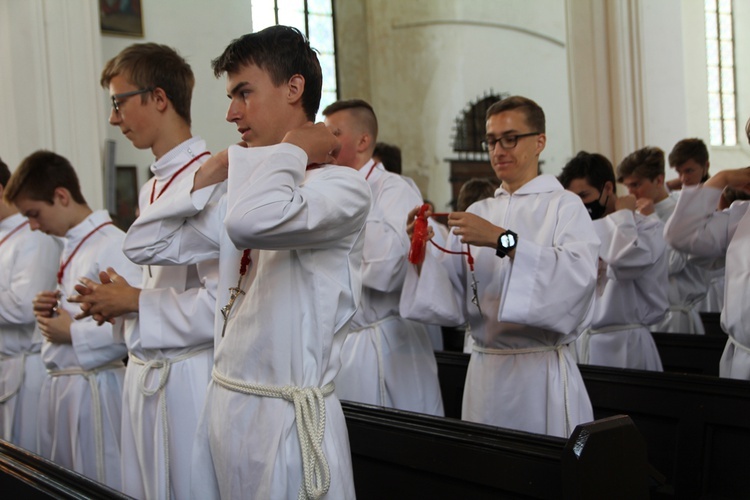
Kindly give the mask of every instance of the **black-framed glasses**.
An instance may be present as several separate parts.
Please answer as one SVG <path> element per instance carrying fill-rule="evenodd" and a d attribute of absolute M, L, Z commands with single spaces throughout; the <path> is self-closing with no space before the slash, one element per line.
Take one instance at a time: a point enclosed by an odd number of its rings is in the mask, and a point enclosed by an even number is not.
<path fill-rule="evenodd" d="M 118 101 L 132 96 L 141 94 L 153 91 L 154 90 L 153 86 L 137 90 L 118 94 L 115 94 L 111 96 L 112 107 L 115 113 L 120 113 L 119 105 L 122 103 Z"/>
<path fill-rule="evenodd" d="M 489 137 L 481 143 L 483 151 L 491 152 L 494 151 L 496 144 L 500 144 L 502 148 L 507 150 L 515 148 L 520 138 L 538 135 L 542 134 L 538 132 L 532 132 L 523 134 L 502 136 L 498 138 Z"/>

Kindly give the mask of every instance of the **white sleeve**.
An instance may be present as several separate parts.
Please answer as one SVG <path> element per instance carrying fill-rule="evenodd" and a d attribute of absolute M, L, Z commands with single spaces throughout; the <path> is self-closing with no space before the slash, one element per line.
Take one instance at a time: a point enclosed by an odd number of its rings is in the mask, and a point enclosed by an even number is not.
<path fill-rule="evenodd" d="M 327 248 L 338 244 L 342 236 L 360 231 L 370 208 L 371 198 L 369 186 L 355 171 L 346 167 L 334 166 L 324 167 L 305 178 L 307 157 L 303 150 L 290 144 L 281 144 L 275 146 L 255 148 L 230 147 L 226 224 L 227 233 L 237 248 L 271 249 L 275 250 Z"/>
<path fill-rule="evenodd" d="M 165 265 L 190 264 L 219 258 L 219 244 L 223 227 L 223 197 L 226 187 L 225 183 L 213 185 L 191 194 L 194 178 L 190 176 L 173 186 L 170 196 L 157 199 L 154 203 L 144 209 L 128 231 L 123 246 L 123 251 L 134 262 L 141 264 Z"/>

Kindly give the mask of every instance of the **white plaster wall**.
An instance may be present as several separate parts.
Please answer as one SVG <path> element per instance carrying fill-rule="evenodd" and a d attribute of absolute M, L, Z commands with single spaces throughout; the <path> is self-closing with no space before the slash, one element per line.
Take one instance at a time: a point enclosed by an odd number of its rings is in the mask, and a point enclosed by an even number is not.
<path fill-rule="evenodd" d="M 97 6 L 88 0 L 69 0 L 65 2 L 50 0 L 3 0 L 0 4 L 0 113 L 0 155 L 13 171 L 26 155 L 40 149 L 49 149 L 66 157 L 77 170 L 83 194 L 92 208 L 101 208 L 103 204 L 101 157 L 104 130 L 99 117 L 104 109 L 97 106 L 97 84 L 90 76 L 99 63 L 100 53 Z"/>
<path fill-rule="evenodd" d="M 380 121 L 380 140 L 397 144 L 402 148 L 404 173 L 415 178 L 426 196 L 442 207 L 450 201 L 449 167 L 444 159 L 454 157 L 451 146 L 451 132 L 455 119 L 465 106 L 490 90 L 522 95 L 534 99 L 544 108 L 547 118 L 547 148 L 542 154 L 545 172 L 557 174 L 572 152 L 566 47 L 565 3 L 559 0 L 505 1 L 479 0 L 470 2 L 432 1 L 372 0 L 367 5 L 371 100 Z M 345 98 L 360 97 L 353 95 L 341 95 Z"/>
<path fill-rule="evenodd" d="M 205 0 L 159 0 L 142 2 L 144 25 L 144 37 L 140 38 L 106 35 L 102 35 L 102 60 L 99 72 L 94 77 L 98 83 L 101 70 L 106 62 L 132 43 L 153 42 L 165 44 L 177 49 L 192 67 L 196 80 L 192 103 L 192 131 L 207 141 L 210 150 L 216 152 L 239 140 L 235 128 L 224 120 L 228 104 L 224 78 L 216 79 L 210 67 L 210 61 L 219 55 L 231 40 L 251 31 L 251 8 L 249 0 L 223 0 L 216 2 Z M 147 169 L 154 159 L 149 151 L 138 151 L 118 129 L 107 124 L 107 137 L 116 141 L 116 163 L 120 165 L 137 165 L 139 169 L 139 185 L 147 180 Z M 110 110 L 108 91 L 100 88 L 100 98 Z"/>

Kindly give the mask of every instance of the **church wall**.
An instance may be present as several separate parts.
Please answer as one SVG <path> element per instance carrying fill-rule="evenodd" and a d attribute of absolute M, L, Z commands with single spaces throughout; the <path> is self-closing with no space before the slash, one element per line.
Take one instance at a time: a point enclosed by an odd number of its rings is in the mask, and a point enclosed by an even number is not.
<path fill-rule="evenodd" d="M 571 153 L 564 2 L 557 0 L 537 0 L 532 10 L 525 1 L 506 1 L 499 4 L 491 0 L 474 2 L 372 0 L 365 2 L 366 33 L 343 17 L 337 1 L 337 33 L 339 46 L 365 45 L 369 54 L 370 101 L 374 107 L 380 123 L 380 140 L 398 145 L 402 148 L 404 173 L 414 178 L 426 196 L 442 208 L 450 201 L 449 168 L 444 159 L 456 156 L 451 149 L 451 132 L 455 120 L 468 103 L 482 97 L 490 90 L 527 96 L 538 102 L 546 111 L 548 140 L 543 156 L 545 172 L 557 173 Z M 357 94 L 363 87 L 350 84 L 348 77 L 341 76 L 340 92 L 342 98 L 364 97 Z M 349 63 L 340 52 L 339 71 L 344 74 Z"/>

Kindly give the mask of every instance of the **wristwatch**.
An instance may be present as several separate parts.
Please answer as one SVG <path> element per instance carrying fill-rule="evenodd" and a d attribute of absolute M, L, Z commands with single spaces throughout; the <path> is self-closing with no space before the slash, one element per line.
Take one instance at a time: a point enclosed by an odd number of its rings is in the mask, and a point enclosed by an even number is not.
<path fill-rule="evenodd" d="M 517 234 L 510 230 L 507 230 L 499 236 L 497 245 L 496 254 L 498 257 L 503 258 L 516 247 L 518 238 L 517 239 Z"/>

